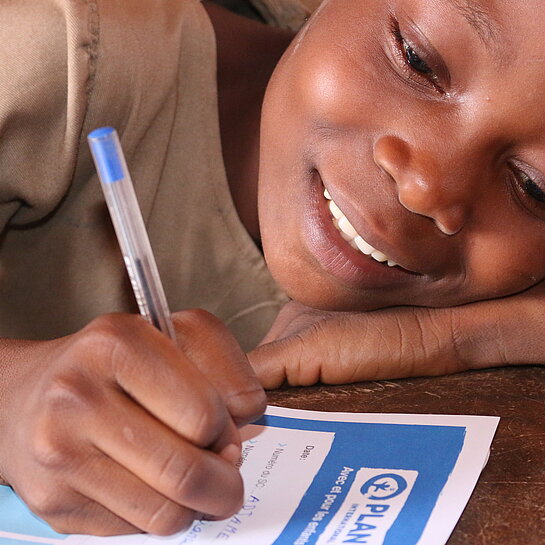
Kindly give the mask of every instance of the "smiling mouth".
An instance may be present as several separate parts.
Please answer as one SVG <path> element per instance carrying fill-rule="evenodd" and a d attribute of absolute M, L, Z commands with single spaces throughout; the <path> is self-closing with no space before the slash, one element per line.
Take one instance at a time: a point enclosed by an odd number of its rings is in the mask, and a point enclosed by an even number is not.
<path fill-rule="evenodd" d="M 399 264 L 390 259 L 385 254 L 368 243 L 355 229 L 338 206 L 333 200 L 327 189 L 324 189 L 324 196 L 328 202 L 329 209 L 333 218 L 333 223 L 336 228 L 344 239 L 356 250 L 372 258 L 377 262 L 388 265 L 390 267 L 394 267 Z"/>

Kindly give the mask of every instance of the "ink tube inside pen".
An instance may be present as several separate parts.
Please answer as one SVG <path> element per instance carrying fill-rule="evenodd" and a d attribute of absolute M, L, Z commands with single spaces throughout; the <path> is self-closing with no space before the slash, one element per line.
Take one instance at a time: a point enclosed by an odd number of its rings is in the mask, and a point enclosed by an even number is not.
<path fill-rule="evenodd" d="M 117 133 L 112 127 L 105 127 L 96 130 L 89 134 L 88 139 L 106 201 L 116 233 L 140 312 L 148 321 L 175 341 L 175 334 L 166 299 L 148 237 Z"/>

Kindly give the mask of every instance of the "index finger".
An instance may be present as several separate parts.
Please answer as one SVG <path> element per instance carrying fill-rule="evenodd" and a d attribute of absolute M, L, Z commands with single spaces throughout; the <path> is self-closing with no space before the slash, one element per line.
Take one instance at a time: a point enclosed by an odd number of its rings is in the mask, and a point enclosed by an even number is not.
<path fill-rule="evenodd" d="M 455 372 L 464 369 L 455 347 L 451 314 L 454 309 L 428 309 L 413 307 L 402 307 L 362 313 L 339 313 L 311 324 L 292 335 L 270 343 L 262 345 L 248 355 L 265 388 L 276 388 L 285 382 L 291 385 L 309 385 L 317 383 L 336 384 L 370 380 L 376 380 L 435 375 Z"/>

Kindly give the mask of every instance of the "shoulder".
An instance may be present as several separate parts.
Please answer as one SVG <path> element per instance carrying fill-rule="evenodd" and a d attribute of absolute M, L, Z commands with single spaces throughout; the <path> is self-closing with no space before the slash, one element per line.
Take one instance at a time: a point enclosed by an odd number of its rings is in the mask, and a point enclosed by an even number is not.
<path fill-rule="evenodd" d="M 130 120 L 139 120 L 134 132 L 134 145 L 162 111 L 165 102 L 179 91 L 181 71 L 213 70 L 206 61 L 216 55 L 212 26 L 199 0 L 38 0 L 10 0 L 0 3 L 0 80 L 0 133 L 4 136 L 0 154 L 0 204 L 9 204 L 5 213 L 0 212 L 0 230 L 10 216 L 12 223 L 22 224 L 39 220 L 55 209 L 72 183 L 79 159 L 85 160 L 84 174 L 88 177 L 90 162 L 82 135 L 100 125 L 116 125 L 121 131 Z"/>

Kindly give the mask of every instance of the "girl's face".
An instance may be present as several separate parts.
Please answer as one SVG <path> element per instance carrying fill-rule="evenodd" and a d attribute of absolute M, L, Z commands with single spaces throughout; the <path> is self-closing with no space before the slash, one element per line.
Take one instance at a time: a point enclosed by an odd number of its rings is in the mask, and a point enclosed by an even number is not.
<path fill-rule="evenodd" d="M 366 310 L 393 305 L 447 306 L 510 294 L 530 287 L 545 277 L 545 3 L 541 0 L 326 0 L 285 54 L 270 82 L 263 111 L 260 181 L 260 217 L 264 249 L 272 273 L 290 296 L 312 307 L 340 310 Z M 341 219 L 338 227 L 331 217 L 330 205 Z M 335 204 L 324 197 L 324 187 Z M 344 240 L 339 228 L 349 232 Z"/>

